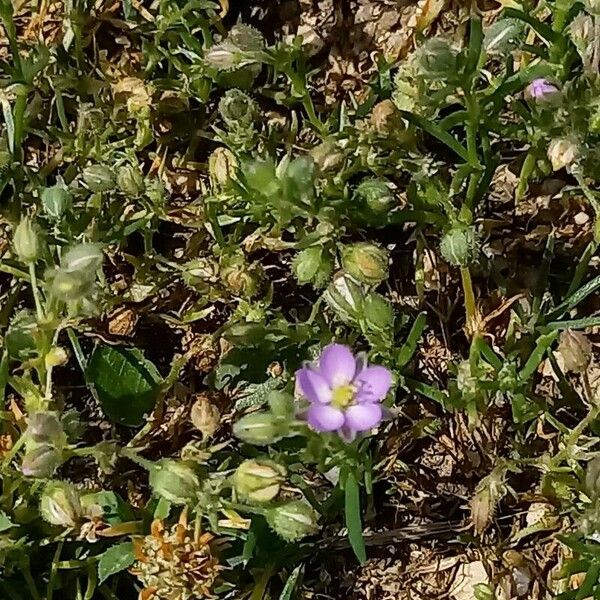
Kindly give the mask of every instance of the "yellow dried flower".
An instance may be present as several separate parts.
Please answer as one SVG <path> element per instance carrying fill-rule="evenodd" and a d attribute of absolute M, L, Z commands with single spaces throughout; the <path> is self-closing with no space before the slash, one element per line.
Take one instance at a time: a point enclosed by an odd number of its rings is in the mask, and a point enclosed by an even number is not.
<path fill-rule="evenodd" d="M 133 541 L 136 559 L 131 571 L 143 584 L 144 588 L 139 595 L 139 600 L 187 600 L 209 598 L 214 598 L 212 591 L 219 574 L 223 570 L 212 550 L 214 536 L 209 533 L 200 533 L 198 529 L 188 528 L 187 511 L 183 510 L 178 524 L 168 530 L 163 521 L 158 519 L 152 523 L 151 534 Z"/>

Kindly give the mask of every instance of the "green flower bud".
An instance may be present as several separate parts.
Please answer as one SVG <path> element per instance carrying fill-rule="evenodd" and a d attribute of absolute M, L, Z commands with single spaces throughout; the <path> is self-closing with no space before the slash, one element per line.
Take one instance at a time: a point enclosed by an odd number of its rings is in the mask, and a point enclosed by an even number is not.
<path fill-rule="evenodd" d="M 280 192 L 280 183 L 278 179 L 274 163 L 270 160 L 258 160 L 246 162 L 243 169 L 244 176 L 249 188 L 265 196 L 272 196 Z"/>
<path fill-rule="evenodd" d="M 389 256 L 387 251 L 375 245 L 366 242 L 362 242 L 347 246 L 343 248 L 341 257 L 344 270 L 361 283 L 376 285 L 387 279 L 389 273 L 388 268 Z"/>
<path fill-rule="evenodd" d="M 457 58 L 456 53 L 447 39 L 439 38 L 431 38 L 420 47 L 417 52 L 417 59 L 419 68 L 422 75 L 429 79 L 440 79 L 445 80 L 457 72 Z"/>
<path fill-rule="evenodd" d="M 569 329 L 566 329 L 561 333 L 559 345 L 556 352 L 562 357 L 564 367 L 567 372 L 580 373 L 585 372 L 591 362 L 592 354 L 592 345 L 588 338 L 583 333 Z"/>
<path fill-rule="evenodd" d="M 227 38 L 227 42 L 232 44 L 243 52 L 257 52 L 263 49 L 265 45 L 265 40 L 263 34 L 257 29 L 251 26 L 242 23 L 238 23 L 232 27 Z"/>
<path fill-rule="evenodd" d="M 294 274 L 299 283 L 302 284 L 313 282 L 316 288 L 324 286 L 332 271 L 333 267 L 333 260 L 329 253 L 322 247 L 318 246 L 314 246 L 305 249 L 298 253 L 294 259 L 292 266 Z"/>
<path fill-rule="evenodd" d="M 337 170 L 341 167 L 344 161 L 344 154 L 338 147 L 335 141 L 331 139 L 326 139 L 320 144 L 311 149 L 310 155 L 319 170 L 323 173 L 330 171 Z"/>
<path fill-rule="evenodd" d="M 20 261 L 28 264 L 36 262 L 40 255 L 41 250 L 40 235 L 38 228 L 29 217 L 23 217 L 14 232 L 13 241 L 15 251 Z"/>
<path fill-rule="evenodd" d="M 39 478 L 46 479 L 52 476 L 61 463 L 61 453 L 57 448 L 50 444 L 44 443 L 33 447 L 25 453 L 21 465 L 21 472 L 27 477 Z"/>
<path fill-rule="evenodd" d="M 129 165 L 125 165 L 120 168 L 117 174 L 117 184 L 120 190 L 130 198 L 138 198 L 145 190 L 145 185 L 143 175 L 137 166 Z"/>
<path fill-rule="evenodd" d="M 35 442 L 44 442 L 54 444 L 61 444 L 64 440 L 64 434 L 63 427 L 57 412 L 45 411 L 39 411 L 29 415 L 27 433 Z"/>
<path fill-rule="evenodd" d="M 394 196 L 388 184 L 385 180 L 373 178 L 365 180 L 356 188 L 356 195 L 358 199 L 366 204 L 373 212 L 380 213 L 386 212 L 390 209 L 394 202 Z"/>
<path fill-rule="evenodd" d="M 263 272 L 261 266 L 257 263 L 249 264 L 243 255 L 234 255 L 223 260 L 222 268 L 220 272 L 222 281 L 230 292 L 236 296 L 250 298 L 256 295 L 261 286 L 263 278 Z"/>
<path fill-rule="evenodd" d="M 600 16 L 600 0 L 584 0 L 584 4 L 586 11 L 595 16 Z"/>
<path fill-rule="evenodd" d="M 76 489 L 72 484 L 61 481 L 52 481 L 47 484 L 42 493 L 40 503 L 40 514 L 50 524 L 63 527 L 74 527 L 81 518 L 83 513 L 79 495 Z"/>
<path fill-rule="evenodd" d="M 11 358 L 23 361 L 34 357 L 38 354 L 35 336 L 39 329 L 35 315 L 31 310 L 24 309 L 17 312 L 12 319 L 5 337 L 5 343 L 8 353 Z"/>
<path fill-rule="evenodd" d="M 191 503 L 195 500 L 200 487 L 200 483 L 198 477 L 195 472 L 188 464 L 175 460 L 167 459 L 159 460 L 151 469 L 149 475 L 149 482 L 155 494 L 175 505 L 183 505 Z"/>
<path fill-rule="evenodd" d="M 268 510 L 266 514 L 266 519 L 269 525 L 280 537 L 289 542 L 294 542 L 317 532 L 319 528 L 317 523 L 318 515 L 311 506 L 302 501 L 295 500 Z"/>
<path fill-rule="evenodd" d="M 184 280 L 186 284 L 192 287 L 206 282 L 211 283 L 216 283 L 218 280 L 219 269 L 218 265 L 212 258 L 202 257 L 185 264 L 182 274 Z"/>
<path fill-rule="evenodd" d="M 64 302 L 75 302 L 90 295 L 94 286 L 88 275 L 73 273 L 59 269 L 49 275 L 50 285 L 50 292 L 53 297 Z"/>
<path fill-rule="evenodd" d="M 580 157 L 580 146 L 573 140 L 564 138 L 552 140 L 548 148 L 547 154 L 554 171 L 558 171 L 564 168 L 570 172 L 571 168 L 573 167 Z"/>
<path fill-rule="evenodd" d="M 292 420 L 294 416 L 294 401 L 292 396 L 287 393 L 279 391 L 271 391 L 267 397 L 267 401 L 273 415 L 282 419 L 288 422 Z"/>
<path fill-rule="evenodd" d="M 266 445 L 274 443 L 282 439 L 288 434 L 289 428 L 289 420 L 267 412 L 256 412 L 244 416 L 235 423 L 233 427 L 233 432 L 236 437 L 247 443 L 258 445 Z"/>
<path fill-rule="evenodd" d="M 226 42 L 211 47 L 204 56 L 204 60 L 209 67 L 222 71 L 230 71 L 240 66 L 243 59 L 243 55 L 239 49 L 232 45 Z"/>
<path fill-rule="evenodd" d="M 343 322 L 350 323 L 355 322 L 359 319 L 364 307 L 364 294 L 360 286 L 350 277 L 343 273 L 338 273 L 328 287 L 324 294 L 324 298 L 330 307 Z"/>
<path fill-rule="evenodd" d="M 42 192 L 41 197 L 42 205 L 45 212 L 49 217 L 55 220 L 59 220 L 70 208 L 72 203 L 72 195 L 68 187 L 61 181 L 55 185 L 44 189 Z"/>
<path fill-rule="evenodd" d="M 234 88 L 226 91 L 224 95 L 221 99 L 218 106 L 219 112 L 227 127 L 231 129 L 244 129 L 252 126 L 255 119 L 258 113 L 258 107 L 255 101 L 245 93 L 238 89 Z"/>
<path fill-rule="evenodd" d="M 103 254 L 100 244 L 90 243 L 85 243 L 74 246 L 63 255 L 61 262 L 61 269 L 70 273 L 74 273 L 87 274 L 90 279 L 94 279 L 97 271 L 103 263 Z"/>
<path fill-rule="evenodd" d="M 209 155 L 208 163 L 209 173 L 213 186 L 218 189 L 224 187 L 229 181 L 235 177 L 238 166 L 237 157 L 227 148 L 223 147 L 219 147 Z"/>
<path fill-rule="evenodd" d="M 92 165 L 85 168 L 82 174 L 82 177 L 85 184 L 92 192 L 98 193 L 112 190 L 115 186 L 115 179 L 113 171 L 109 167 L 102 165 Z"/>
<path fill-rule="evenodd" d="M 236 493 L 242 501 L 259 504 L 269 502 L 279 494 L 281 485 L 283 482 L 287 473 L 285 467 L 269 459 L 250 459 L 243 462 L 236 470 L 233 476 L 233 485 Z"/>
<path fill-rule="evenodd" d="M 206 396 L 200 395 L 191 408 L 190 418 L 194 426 L 201 432 L 204 439 L 210 438 L 218 430 L 221 420 L 220 410 L 214 405 L 210 401 Z"/>
<path fill-rule="evenodd" d="M 474 228 L 460 225 L 454 227 L 443 236 L 440 245 L 440 251 L 444 259 L 451 265 L 463 267 L 467 266 L 475 261 L 479 252 L 479 238 Z"/>
<path fill-rule="evenodd" d="M 399 132 L 404 132 L 406 128 L 405 124 L 399 111 L 391 99 L 386 99 L 376 104 L 373 108 L 370 120 L 372 126 L 379 135 L 393 135 L 397 136 Z"/>

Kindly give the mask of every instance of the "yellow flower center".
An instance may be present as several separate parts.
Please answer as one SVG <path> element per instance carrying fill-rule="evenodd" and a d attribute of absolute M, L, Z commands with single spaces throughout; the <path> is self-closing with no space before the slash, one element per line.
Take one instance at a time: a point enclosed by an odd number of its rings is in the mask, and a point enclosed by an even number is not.
<path fill-rule="evenodd" d="M 339 409 L 344 409 L 353 402 L 354 398 L 355 390 L 353 386 L 348 384 L 348 385 L 339 386 L 332 391 L 332 396 L 331 405 Z"/>

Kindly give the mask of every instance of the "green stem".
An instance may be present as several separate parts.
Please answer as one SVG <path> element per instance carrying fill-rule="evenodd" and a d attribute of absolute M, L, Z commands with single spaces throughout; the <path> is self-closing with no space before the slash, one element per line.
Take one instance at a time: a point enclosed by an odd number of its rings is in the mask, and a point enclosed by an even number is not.
<path fill-rule="evenodd" d="M 37 278 L 35 270 L 35 265 L 33 262 L 29 262 L 29 268 L 30 280 L 35 303 L 37 319 L 39 322 L 43 321 L 45 317 L 39 293 L 37 282 Z"/>
<path fill-rule="evenodd" d="M 19 566 L 23 575 L 30 593 L 33 600 L 41 600 L 41 596 L 40 596 L 31 573 L 29 562 L 29 558 L 24 559 Z"/>
<path fill-rule="evenodd" d="M 274 569 L 274 565 L 270 562 L 265 568 L 262 573 L 254 588 L 249 600 L 262 600 L 265 594 L 266 589 L 269 582 L 273 574 Z"/>
<path fill-rule="evenodd" d="M 586 273 L 591 260 L 598 248 L 598 243 L 596 240 L 592 240 L 586 248 L 576 268 L 575 273 L 568 290 L 566 297 L 571 296 L 580 286 Z"/>
<path fill-rule="evenodd" d="M 470 272 L 468 267 L 461 267 L 460 271 L 465 299 L 466 325 L 467 330 L 471 336 L 476 332 L 478 325 L 478 314 L 474 292 Z"/>
<path fill-rule="evenodd" d="M 52 600 L 53 592 L 55 588 L 56 578 L 58 570 L 57 566 L 61 555 L 64 544 L 64 540 L 61 540 L 57 545 L 52 564 L 51 571 L 48 583 L 46 596 L 46 600 Z"/>

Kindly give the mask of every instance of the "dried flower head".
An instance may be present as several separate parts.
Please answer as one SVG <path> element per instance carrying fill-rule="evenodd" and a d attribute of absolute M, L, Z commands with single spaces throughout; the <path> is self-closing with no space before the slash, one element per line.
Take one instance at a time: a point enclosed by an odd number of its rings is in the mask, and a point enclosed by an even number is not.
<path fill-rule="evenodd" d="M 143 583 L 144 587 L 139 596 L 140 600 L 189 600 L 215 597 L 212 592 L 215 582 L 223 568 L 213 554 L 213 535 L 209 533 L 201 534 L 198 528 L 189 528 L 187 520 L 187 512 L 183 510 L 178 524 L 167 530 L 162 520 L 156 520 L 152 523 L 150 535 L 134 540 L 136 562 L 130 571 Z"/>

